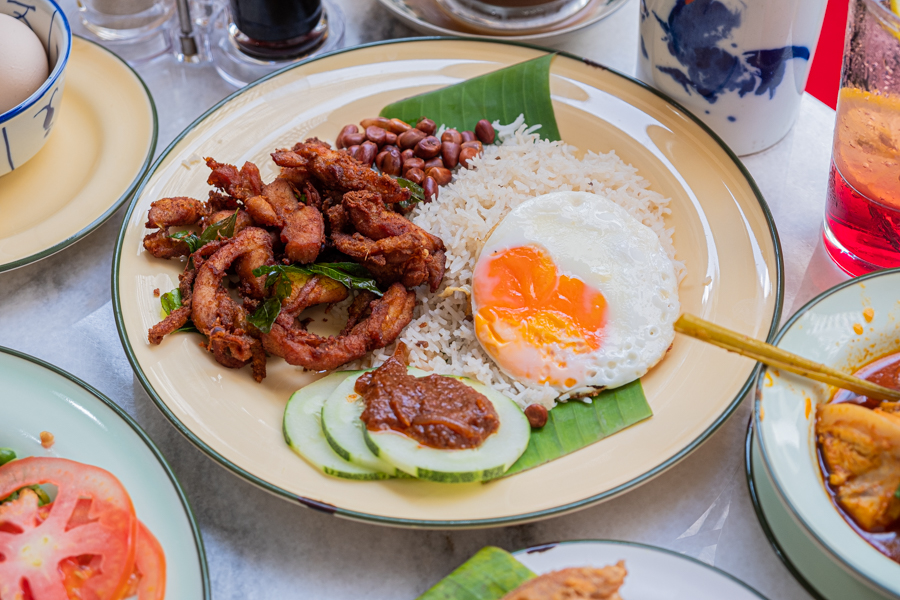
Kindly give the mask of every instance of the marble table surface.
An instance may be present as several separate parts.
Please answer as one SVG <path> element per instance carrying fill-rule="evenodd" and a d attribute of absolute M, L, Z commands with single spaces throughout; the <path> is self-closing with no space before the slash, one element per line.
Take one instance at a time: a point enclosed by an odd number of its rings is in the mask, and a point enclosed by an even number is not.
<path fill-rule="evenodd" d="M 267 598 L 393 599 L 413 598 L 484 545 L 493 544 L 512 550 L 544 542 L 589 538 L 629 540 L 665 547 L 705 561 L 738 577 L 772 599 L 797 600 L 810 598 L 774 555 L 755 516 L 747 490 L 743 466 L 744 439 L 751 406 L 748 399 L 706 443 L 672 469 L 639 488 L 613 500 L 573 514 L 521 526 L 464 531 L 411 531 L 350 522 L 285 502 L 224 471 L 178 433 L 160 413 L 134 377 L 116 332 L 111 305 L 110 275 L 114 242 L 123 218 L 122 210 L 87 238 L 49 259 L 0 275 L 0 344 L 42 358 L 80 377 L 113 399 L 137 420 L 162 449 L 182 483 L 196 513 L 207 552 L 213 597 L 217 600 Z M 770 204 L 785 251 L 785 319 L 815 294 L 845 278 L 823 252 L 821 231 L 834 113 L 812 97 L 806 95 L 798 123 L 781 143 L 744 161 Z M 160 118 L 158 153 L 191 121 L 235 89 L 220 79 L 211 65 L 185 66 L 166 58 L 136 66 L 155 97 Z M 638 0 L 629 0 L 621 10 L 592 27 L 545 44 L 580 55 L 627 73 L 634 73 L 637 48 Z M 418 35 L 391 17 L 375 0 L 338 0 L 346 19 L 345 45 Z M 60 2 L 79 33 L 85 31 L 77 21 L 75 0 Z"/>

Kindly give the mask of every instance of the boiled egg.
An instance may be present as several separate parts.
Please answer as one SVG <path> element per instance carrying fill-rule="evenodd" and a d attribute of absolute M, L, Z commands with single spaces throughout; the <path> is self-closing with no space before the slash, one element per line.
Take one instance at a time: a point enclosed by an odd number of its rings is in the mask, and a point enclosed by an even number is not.
<path fill-rule="evenodd" d="M 46 52 L 40 40 L 28 26 L 14 17 L 0 13 L 0 114 L 15 108 L 39 89 L 49 76 L 49 67 Z"/>
<path fill-rule="evenodd" d="M 600 388 L 615 388 L 639 378 L 663 358 L 674 339 L 674 322 L 679 315 L 678 282 L 674 266 L 653 231 L 606 197 L 586 192 L 557 192 L 528 200 L 511 211 L 490 234 L 473 270 L 472 301 L 476 335 L 481 345 L 505 374 L 522 383 L 553 386 L 562 399 L 589 394 Z"/>

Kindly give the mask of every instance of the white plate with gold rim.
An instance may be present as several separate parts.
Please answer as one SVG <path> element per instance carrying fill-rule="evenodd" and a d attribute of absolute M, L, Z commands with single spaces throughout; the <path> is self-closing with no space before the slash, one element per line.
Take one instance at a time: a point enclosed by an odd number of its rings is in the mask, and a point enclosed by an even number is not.
<path fill-rule="evenodd" d="M 530 521 L 588 506 L 637 486 L 676 463 L 711 434 L 734 409 L 750 383 L 756 365 L 752 361 L 688 339 L 678 339 L 668 357 L 642 380 L 654 417 L 598 443 L 533 470 L 486 484 L 433 484 L 417 481 L 354 482 L 327 477 L 293 454 L 282 438 L 282 412 L 291 393 L 317 376 L 272 358 L 265 381 L 257 385 L 247 372 L 222 368 L 191 334 L 176 335 L 151 348 L 146 331 L 160 319 L 159 299 L 152 292 L 174 288 L 182 264 L 153 258 L 141 248 L 147 212 L 152 201 L 175 194 L 206 198 L 208 171 L 200 157 L 211 156 L 230 163 L 257 162 L 266 181 L 277 173 L 268 153 L 309 136 L 332 140 L 344 125 L 378 113 L 389 102 L 539 56 L 545 51 L 509 43 L 442 39 L 383 43 L 330 54 L 281 72 L 234 94 L 197 120 L 160 157 L 136 194 L 120 234 L 113 266 L 114 304 L 120 335 L 135 372 L 153 400 L 180 431 L 222 465 L 259 486 L 285 498 L 349 518 L 410 527 L 476 527 Z M 675 246 L 689 273 L 680 288 L 683 310 L 760 339 L 770 336 L 781 312 L 782 262 L 772 218 L 760 193 L 738 159 L 697 119 L 638 81 L 571 56 L 558 55 L 551 65 L 551 93 L 562 138 L 584 150 L 615 151 L 650 181 L 652 188 L 672 197 Z"/>
<path fill-rule="evenodd" d="M 129 198 L 149 166 L 156 148 L 157 118 L 152 97 L 141 79 L 124 61 L 98 44 L 74 36 L 58 120 L 46 144 L 36 156 L 0 180 L 0 272 L 16 268 L 47 257 L 78 241 L 101 225 Z"/>

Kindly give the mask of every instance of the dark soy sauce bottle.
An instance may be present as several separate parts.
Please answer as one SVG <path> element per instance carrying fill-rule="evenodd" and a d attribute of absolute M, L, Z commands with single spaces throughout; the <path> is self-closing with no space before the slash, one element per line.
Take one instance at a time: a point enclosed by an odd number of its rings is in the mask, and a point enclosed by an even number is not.
<path fill-rule="evenodd" d="M 321 0 L 230 0 L 231 11 L 238 31 L 235 36 L 235 40 L 244 52 L 252 56 L 264 59 L 279 59 L 290 58 L 306 52 L 322 40 L 324 30 L 320 25 L 322 18 L 322 7 Z"/>

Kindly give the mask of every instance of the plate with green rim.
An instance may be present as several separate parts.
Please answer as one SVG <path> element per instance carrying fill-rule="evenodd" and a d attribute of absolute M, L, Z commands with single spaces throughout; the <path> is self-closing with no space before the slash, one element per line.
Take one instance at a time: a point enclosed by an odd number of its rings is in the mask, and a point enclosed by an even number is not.
<path fill-rule="evenodd" d="M 331 53 L 271 75 L 223 100 L 187 128 L 156 161 L 132 201 L 117 243 L 112 275 L 115 316 L 122 343 L 140 381 L 159 408 L 183 434 L 220 464 L 253 483 L 284 498 L 348 518 L 406 527 L 477 527 L 526 522 L 582 508 L 627 491 L 672 466 L 700 444 L 730 415 L 751 383 L 756 363 L 688 339 L 678 339 L 669 355 L 641 381 L 655 416 L 640 424 L 546 465 L 486 484 L 442 484 L 400 480 L 361 483 L 329 478 L 295 456 L 281 438 L 282 412 L 292 392 L 318 377 L 272 358 L 265 382 L 257 385 L 247 373 L 222 368 L 191 334 L 178 334 L 151 348 L 146 331 L 160 319 L 159 299 L 153 292 L 175 287 L 182 264 L 150 257 L 141 247 L 149 204 L 165 196 L 207 197 L 205 156 L 234 164 L 255 161 L 267 181 L 278 173 L 268 153 L 311 136 L 333 140 L 343 126 L 374 115 L 394 101 L 543 55 L 547 50 L 513 43 L 437 38 L 385 42 Z M 550 67 L 552 101 L 562 139 L 584 151 L 614 151 L 648 179 L 652 188 L 673 199 L 669 225 L 675 228 L 676 255 L 689 269 L 680 289 L 682 309 L 762 340 L 769 338 L 781 314 L 783 280 L 781 252 L 771 213 L 751 177 L 730 150 L 696 118 L 664 96 L 631 78 L 571 55 L 557 54 Z"/>
<path fill-rule="evenodd" d="M 511 553 L 517 560 L 538 575 L 565 568 L 586 566 L 600 568 L 624 560 L 628 574 L 620 591 L 621 598 L 677 598 L 697 600 L 765 600 L 765 597 L 745 583 L 724 571 L 694 558 L 663 548 L 632 542 L 612 540 L 578 540 L 541 545 Z"/>
<path fill-rule="evenodd" d="M 846 572 L 885 596 L 900 598 L 900 564 L 871 545 L 841 514 L 826 487 L 821 468 L 815 433 L 817 406 L 831 401 L 835 388 L 766 366 L 757 377 L 753 418 L 761 463 L 777 497 L 811 542 Z M 876 271 L 845 281 L 819 294 L 790 317 L 772 342 L 780 348 L 851 374 L 874 360 L 897 352 L 900 347 L 900 305 L 897 294 L 900 268 Z"/>
<path fill-rule="evenodd" d="M 601 569 L 614 566 L 625 567 L 624 579 L 615 598 L 646 599 L 655 598 L 705 600 L 766 600 L 760 593 L 728 573 L 695 558 L 663 548 L 632 542 L 613 540 L 575 540 L 538 545 L 511 553 L 492 546 L 483 548 L 421 595 L 417 600 L 446 600 L 465 597 L 470 600 L 499 600 L 511 595 L 535 577 L 566 569 Z M 543 596 L 534 588 L 530 597 L 550 597 L 545 589 Z M 621 571 L 606 574 L 618 577 Z"/>
<path fill-rule="evenodd" d="M 151 163 L 157 143 L 157 114 L 152 96 L 141 78 L 128 64 L 106 48 L 84 38 L 73 36 L 65 86 L 56 123 L 47 143 L 35 157 L 0 179 L 0 248 L 0 272 L 17 268 L 53 255 L 87 236 L 105 222 L 129 199 Z"/>
<path fill-rule="evenodd" d="M 180 484 L 160 451 L 139 425 L 112 401 L 72 375 L 43 361 L 7 348 L 0 347 L 0 389 L 4 390 L 0 404 L 0 446 L 13 449 L 19 458 L 30 456 L 46 456 L 64 458 L 100 467 L 114 474 L 128 491 L 138 517 L 160 542 L 166 557 L 166 598 L 210 599 L 210 585 L 204 549 L 198 525 Z M 49 450 L 41 446 L 40 434 L 44 431 L 51 433 L 55 439 Z"/>
<path fill-rule="evenodd" d="M 831 559 L 803 530 L 780 500 L 773 484 L 764 466 L 758 443 L 754 437 L 752 419 L 748 428 L 745 446 L 745 469 L 750 496 L 759 522 L 775 553 L 790 572 L 811 596 L 817 600 L 843 600 L 850 598 L 857 600 L 887 600 L 894 597 L 882 594 L 853 577 L 837 562 Z"/>

